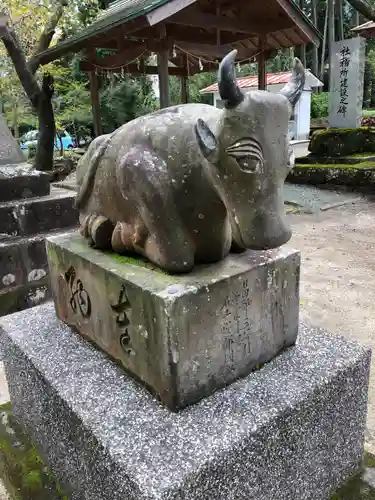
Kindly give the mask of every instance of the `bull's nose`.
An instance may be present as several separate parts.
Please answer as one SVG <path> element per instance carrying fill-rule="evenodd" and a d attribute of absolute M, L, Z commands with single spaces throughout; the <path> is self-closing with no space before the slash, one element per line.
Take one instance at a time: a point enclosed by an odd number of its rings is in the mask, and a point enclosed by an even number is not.
<path fill-rule="evenodd" d="M 269 238 L 269 243 L 267 247 L 267 243 L 266 241 L 265 249 L 270 249 L 279 247 L 285 244 L 291 239 L 292 233 L 291 229 L 289 227 L 285 226 L 280 233 L 275 235 Z"/>
<path fill-rule="evenodd" d="M 291 229 L 286 225 L 282 222 L 279 223 L 270 227 L 264 226 L 262 231 L 259 236 L 254 238 L 252 244 L 249 248 L 256 250 L 268 250 L 280 247 L 286 243 L 291 239 L 292 233 Z"/>

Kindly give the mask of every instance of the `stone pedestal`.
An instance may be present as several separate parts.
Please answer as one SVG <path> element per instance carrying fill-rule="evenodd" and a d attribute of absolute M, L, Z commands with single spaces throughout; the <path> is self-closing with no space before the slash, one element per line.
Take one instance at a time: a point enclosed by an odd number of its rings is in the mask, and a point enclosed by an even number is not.
<path fill-rule="evenodd" d="M 256 372 L 177 414 L 169 411 L 106 356 L 56 319 L 51 303 L 35 308 L 32 313 L 22 312 L 1 319 L 1 344 L 14 414 L 59 478 L 70 499 L 93 500 L 327 500 L 332 492 L 357 470 L 362 459 L 370 359 L 370 352 L 356 344 L 301 325 L 297 344 L 281 354 Z"/>
<path fill-rule="evenodd" d="M 28 163 L 5 165 L 0 163 L 0 316 L 39 304 L 50 298 L 47 260 L 44 241 L 47 235 L 69 231 L 76 227 L 78 220 L 78 213 L 74 207 L 74 192 L 54 188 L 50 192 L 50 178 L 47 174 L 37 171 Z M 1 138 L 1 118 L 0 120 L 0 140 Z"/>
<path fill-rule="evenodd" d="M 200 267 L 185 276 L 171 276 L 140 262 L 109 253 L 105 254 L 88 247 L 87 243 L 78 235 L 47 238 L 47 247 L 51 281 L 58 317 L 122 363 L 124 367 L 147 385 L 170 409 L 175 410 L 192 404 L 216 390 L 251 372 L 255 368 L 271 359 L 281 351 L 294 344 L 298 333 L 299 285 L 299 253 L 285 248 L 267 252 L 247 252 L 241 255 L 232 255 L 218 264 Z"/>

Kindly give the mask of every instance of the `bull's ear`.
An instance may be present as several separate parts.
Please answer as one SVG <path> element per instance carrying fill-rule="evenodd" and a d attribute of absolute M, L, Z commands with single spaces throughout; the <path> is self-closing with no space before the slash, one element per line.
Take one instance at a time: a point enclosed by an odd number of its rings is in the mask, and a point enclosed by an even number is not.
<path fill-rule="evenodd" d="M 195 126 L 195 131 L 198 141 L 201 150 L 205 158 L 209 159 L 213 157 L 217 151 L 218 145 L 217 141 L 215 136 L 207 124 L 204 120 L 199 118 Z"/>

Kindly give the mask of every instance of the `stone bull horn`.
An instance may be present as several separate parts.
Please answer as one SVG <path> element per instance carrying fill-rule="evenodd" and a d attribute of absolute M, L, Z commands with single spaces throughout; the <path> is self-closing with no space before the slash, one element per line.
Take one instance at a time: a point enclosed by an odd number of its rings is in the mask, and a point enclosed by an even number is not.
<path fill-rule="evenodd" d="M 244 94 L 238 86 L 236 80 L 235 65 L 234 65 L 237 54 L 237 50 L 233 50 L 221 62 L 218 73 L 218 86 L 221 99 L 225 102 L 225 107 L 230 109 L 235 107 L 244 100 Z"/>
<path fill-rule="evenodd" d="M 286 97 L 287 97 L 292 107 L 294 107 L 298 101 L 303 91 L 305 84 L 305 70 L 301 62 L 298 58 L 294 58 L 292 69 L 292 75 L 289 81 L 283 88 L 280 93 Z"/>

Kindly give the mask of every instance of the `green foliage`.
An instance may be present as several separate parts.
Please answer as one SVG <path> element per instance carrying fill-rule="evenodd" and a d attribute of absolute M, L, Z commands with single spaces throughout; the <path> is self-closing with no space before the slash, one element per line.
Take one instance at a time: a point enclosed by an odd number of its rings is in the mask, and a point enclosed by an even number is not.
<path fill-rule="evenodd" d="M 311 98 L 311 118 L 315 119 L 318 118 L 324 118 L 328 116 L 328 92 L 323 92 L 321 93 L 312 93 Z"/>
<path fill-rule="evenodd" d="M 28 158 L 30 159 L 35 157 L 36 155 L 36 145 L 32 144 L 29 144 L 28 147 Z"/>
<path fill-rule="evenodd" d="M 104 84 L 100 94 L 101 118 L 104 132 L 111 132 L 121 125 L 139 116 L 143 115 L 156 109 L 157 105 L 156 101 L 152 93 L 151 82 L 146 76 L 137 78 L 133 78 L 126 75 L 123 77 L 115 75 L 110 77 L 110 82 Z"/>
<path fill-rule="evenodd" d="M 74 137 L 83 137 L 88 135 L 92 135 L 92 123 L 91 100 L 90 92 L 87 90 L 86 85 L 79 82 L 72 81 L 66 93 L 60 95 L 61 99 L 59 105 L 59 110 L 55 113 L 56 121 L 59 126 L 58 128 L 68 130 Z"/>

